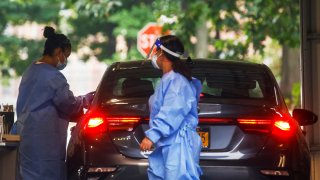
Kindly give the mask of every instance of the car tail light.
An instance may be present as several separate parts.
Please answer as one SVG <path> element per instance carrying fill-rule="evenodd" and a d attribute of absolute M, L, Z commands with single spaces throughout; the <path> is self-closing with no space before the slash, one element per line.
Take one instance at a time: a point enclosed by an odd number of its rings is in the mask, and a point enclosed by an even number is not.
<path fill-rule="evenodd" d="M 83 129 L 86 134 L 92 134 L 103 133 L 107 131 L 107 128 L 104 116 L 100 115 L 87 115 L 86 121 Z"/>
<path fill-rule="evenodd" d="M 142 119 L 139 117 L 107 117 L 106 120 L 108 124 L 109 131 L 120 130 L 132 131 L 140 121 Z"/>
<path fill-rule="evenodd" d="M 282 118 L 268 119 L 237 119 L 238 122 L 240 127 L 241 128 L 245 131 L 248 132 L 267 133 L 272 132 L 273 135 L 276 135 L 282 137 L 287 137 L 292 134 L 293 130 L 292 131 L 291 120 L 292 119 L 288 118 L 280 117 Z"/>
<path fill-rule="evenodd" d="M 278 128 L 283 131 L 290 131 L 290 125 L 288 121 L 278 120 L 277 119 L 274 123 L 274 125 Z"/>
<path fill-rule="evenodd" d="M 199 120 L 200 123 L 205 124 L 227 124 L 234 123 L 234 120 L 230 118 L 218 118 L 204 117 L 200 117 Z"/>
<path fill-rule="evenodd" d="M 102 117 L 96 117 L 94 118 L 90 118 L 88 122 L 88 126 L 86 127 L 90 128 L 94 128 L 102 124 L 103 124 L 104 120 Z"/>
<path fill-rule="evenodd" d="M 276 119 L 273 124 L 273 127 L 272 134 L 280 138 L 287 138 L 293 134 L 293 129 L 291 123 L 292 121 L 290 120 Z"/>
<path fill-rule="evenodd" d="M 267 133 L 270 132 L 270 128 L 272 123 L 272 120 L 268 119 L 237 119 L 238 122 L 240 127 L 245 131 L 248 132 Z"/>
<path fill-rule="evenodd" d="M 88 113 L 87 116 L 85 124 L 83 130 L 84 128 L 85 133 L 91 133 L 89 134 L 95 133 L 95 134 L 100 132 L 101 133 L 108 131 L 131 131 L 144 119 L 140 117 L 124 116 L 105 116 L 100 114 Z"/>

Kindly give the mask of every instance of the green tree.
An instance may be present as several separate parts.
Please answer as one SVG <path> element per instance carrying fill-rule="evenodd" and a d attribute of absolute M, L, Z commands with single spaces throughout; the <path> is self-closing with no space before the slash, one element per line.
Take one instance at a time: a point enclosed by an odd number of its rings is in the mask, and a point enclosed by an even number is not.
<path fill-rule="evenodd" d="M 280 87 L 288 102 L 292 103 L 296 103 L 295 99 L 296 95 L 291 94 L 295 84 L 299 83 L 300 79 L 299 74 L 299 54 L 300 36 L 299 25 L 300 23 L 299 0 L 284 0 L 280 1 L 264 0 L 246 0 L 244 3 L 245 11 L 240 11 L 242 15 L 247 21 L 245 24 L 244 29 L 248 37 L 248 41 L 251 41 L 256 49 L 263 53 L 262 49 L 264 48 L 263 42 L 267 36 L 278 41 L 282 47 L 281 76 Z"/>
<path fill-rule="evenodd" d="M 15 36 L 4 35 L 4 31 L 9 25 L 13 26 L 17 25 L 21 25 L 27 22 L 50 23 L 55 23 L 59 21 L 59 11 L 61 8 L 61 1 L 57 0 L 54 0 L 50 2 L 39 0 L 22 1 L 24 0 L 16 1 L 2 0 L 0 3 L 0 34 L 1 32 L 0 41 L 0 75 L 2 80 L 6 78 L 11 77 L 15 75 L 21 75 L 27 66 L 42 54 L 38 51 L 42 49 L 43 43 L 42 39 L 40 42 L 36 42 L 36 40 L 31 40 L 19 38 Z M 23 52 L 27 54 L 26 58 L 21 56 Z M 10 69 L 15 70 L 11 73 Z"/>
<path fill-rule="evenodd" d="M 160 6 L 157 7 L 161 10 L 158 14 L 165 14 L 168 16 L 177 16 L 178 20 L 176 24 L 168 25 L 172 29 L 176 30 L 177 34 L 186 42 L 190 41 L 190 37 L 195 36 L 198 41 L 193 47 L 189 45 L 189 49 L 193 50 L 192 54 L 197 57 L 203 57 L 203 54 L 208 57 L 224 59 L 233 59 L 244 60 L 250 58 L 247 51 L 252 47 L 257 54 L 265 55 L 265 42 L 267 38 L 271 38 L 279 43 L 282 48 L 282 54 L 280 74 L 281 78 L 280 85 L 284 93 L 286 98 L 292 99 L 292 90 L 293 84 L 299 82 L 299 73 L 292 74 L 292 72 L 299 72 L 299 50 L 296 48 L 300 46 L 299 17 L 299 0 L 284 0 L 280 1 L 264 0 L 230 0 L 226 1 L 218 0 L 203 0 L 201 1 L 180 1 L 166 2 L 176 8 L 176 11 L 166 7 L 159 2 Z M 222 35 L 232 31 L 234 34 L 233 38 L 223 38 Z M 206 51 L 210 46 L 214 48 L 214 52 L 204 53 L 200 51 Z M 209 22 L 213 23 L 211 27 L 205 24 Z"/>
<path fill-rule="evenodd" d="M 34 40 L 20 39 L 16 37 L 3 35 L 5 28 L 9 25 L 18 25 L 27 22 L 36 22 L 42 24 L 53 24 L 61 31 L 69 36 L 72 42 L 74 51 L 82 55 L 81 59 L 86 60 L 91 56 L 95 56 L 99 60 L 109 63 L 119 60 L 119 56 L 115 51 L 116 37 L 120 35 L 124 36 L 128 47 L 127 59 L 137 59 L 142 58 L 136 48 L 136 34 L 148 22 L 155 22 L 164 23 L 164 30 L 169 29 L 181 38 L 192 57 L 203 57 L 244 60 L 248 58 L 248 50 L 252 46 L 257 53 L 264 54 L 265 41 L 267 37 L 279 42 L 280 46 L 292 48 L 299 46 L 299 0 L 284 0 L 280 1 L 264 0 L 201 0 L 197 1 L 187 0 L 157 0 L 153 1 L 143 0 L 139 1 L 129 0 L 69 0 L 65 1 L 57 0 L 48 1 L 38 0 L 17 0 L 13 1 L 3 0 L 0 4 L 0 35 L 0 58 L 1 76 L 13 76 L 8 69 L 13 68 L 17 75 L 21 75 L 27 65 L 40 56 L 44 40 Z M 21 60 L 21 51 L 25 51 L 29 55 L 25 60 Z M 170 22 L 161 22 L 162 17 L 174 20 Z M 90 48 L 90 53 L 83 53 L 83 47 Z M 225 37 L 228 32 L 231 37 Z"/>

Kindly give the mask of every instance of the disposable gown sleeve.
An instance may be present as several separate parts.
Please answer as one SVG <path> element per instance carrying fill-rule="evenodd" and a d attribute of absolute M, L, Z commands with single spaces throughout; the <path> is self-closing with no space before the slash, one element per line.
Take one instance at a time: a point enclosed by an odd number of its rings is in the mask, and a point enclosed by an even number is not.
<path fill-rule="evenodd" d="M 199 102 L 200 96 L 200 94 L 202 90 L 202 86 L 201 81 L 195 78 L 192 78 L 192 84 L 194 85 L 196 92 L 197 102 Z"/>
<path fill-rule="evenodd" d="M 179 82 L 171 82 L 168 87 L 164 95 L 163 99 L 163 104 L 160 108 L 159 112 L 155 116 L 152 122 L 151 128 L 146 132 L 146 136 L 154 143 L 158 142 L 160 138 L 169 136 L 178 130 L 185 117 L 191 109 L 191 105 L 192 103 L 190 99 L 193 96 L 187 91 L 183 87 L 179 89 L 180 85 Z"/>
<path fill-rule="evenodd" d="M 80 113 L 78 112 L 82 112 L 83 108 L 84 108 L 90 104 L 88 99 L 91 99 L 87 97 L 89 95 L 75 97 L 72 92 L 69 88 L 69 85 L 66 80 L 63 76 L 58 76 L 58 77 L 51 81 L 52 85 L 55 89 L 54 97 L 53 98 L 53 102 L 59 111 L 66 115 L 70 116 Z"/>

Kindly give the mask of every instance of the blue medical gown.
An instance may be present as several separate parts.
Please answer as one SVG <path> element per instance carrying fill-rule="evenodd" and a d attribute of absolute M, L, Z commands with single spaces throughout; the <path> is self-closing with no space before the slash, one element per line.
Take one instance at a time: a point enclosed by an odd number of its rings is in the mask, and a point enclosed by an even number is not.
<path fill-rule="evenodd" d="M 167 72 L 169 73 L 164 74 L 155 92 L 149 99 L 150 113 L 150 129 L 146 131 L 146 135 L 155 145 L 155 150 L 150 154 L 149 159 L 148 177 L 152 180 L 158 179 L 169 180 L 198 180 L 202 172 L 199 165 L 199 159 L 201 148 L 201 139 L 196 131 L 198 120 L 197 106 L 201 89 L 201 84 L 199 80 L 195 79 L 189 81 L 180 74 L 173 71 Z"/>
<path fill-rule="evenodd" d="M 65 159 L 68 122 L 69 117 L 82 111 L 82 108 L 89 103 L 84 96 L 74 97 L 73 93 L 69 90 L 69 86 L 63 74 L 51 65 L 43 63 L 44 64 L 31 64 L 23 75 L 19 89 L 19 93 L 17 101 L 17 131 L 21 136 L 21 140 L 19 149 L 20 161 L 20 175 L 23 180 L 62 180 L 66 179 Z"/>

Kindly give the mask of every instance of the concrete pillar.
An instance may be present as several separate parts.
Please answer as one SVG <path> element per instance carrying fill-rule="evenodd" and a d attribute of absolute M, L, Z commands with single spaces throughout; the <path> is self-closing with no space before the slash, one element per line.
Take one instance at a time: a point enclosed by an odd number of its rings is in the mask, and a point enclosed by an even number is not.
<path fill-rule="evenodd" d="M 302 84 L 302 107 L 311 110 L 315 113 L 320 117 L 320 50 L 320 0 L 300 0 L 301 8 L 301 62 Z M 311 180 L 320 180 L 320 119 L 317 123 L 310 127 L 307 127 L 307 140 L 310 147 L 312 159 L 311 166 Z"/>

